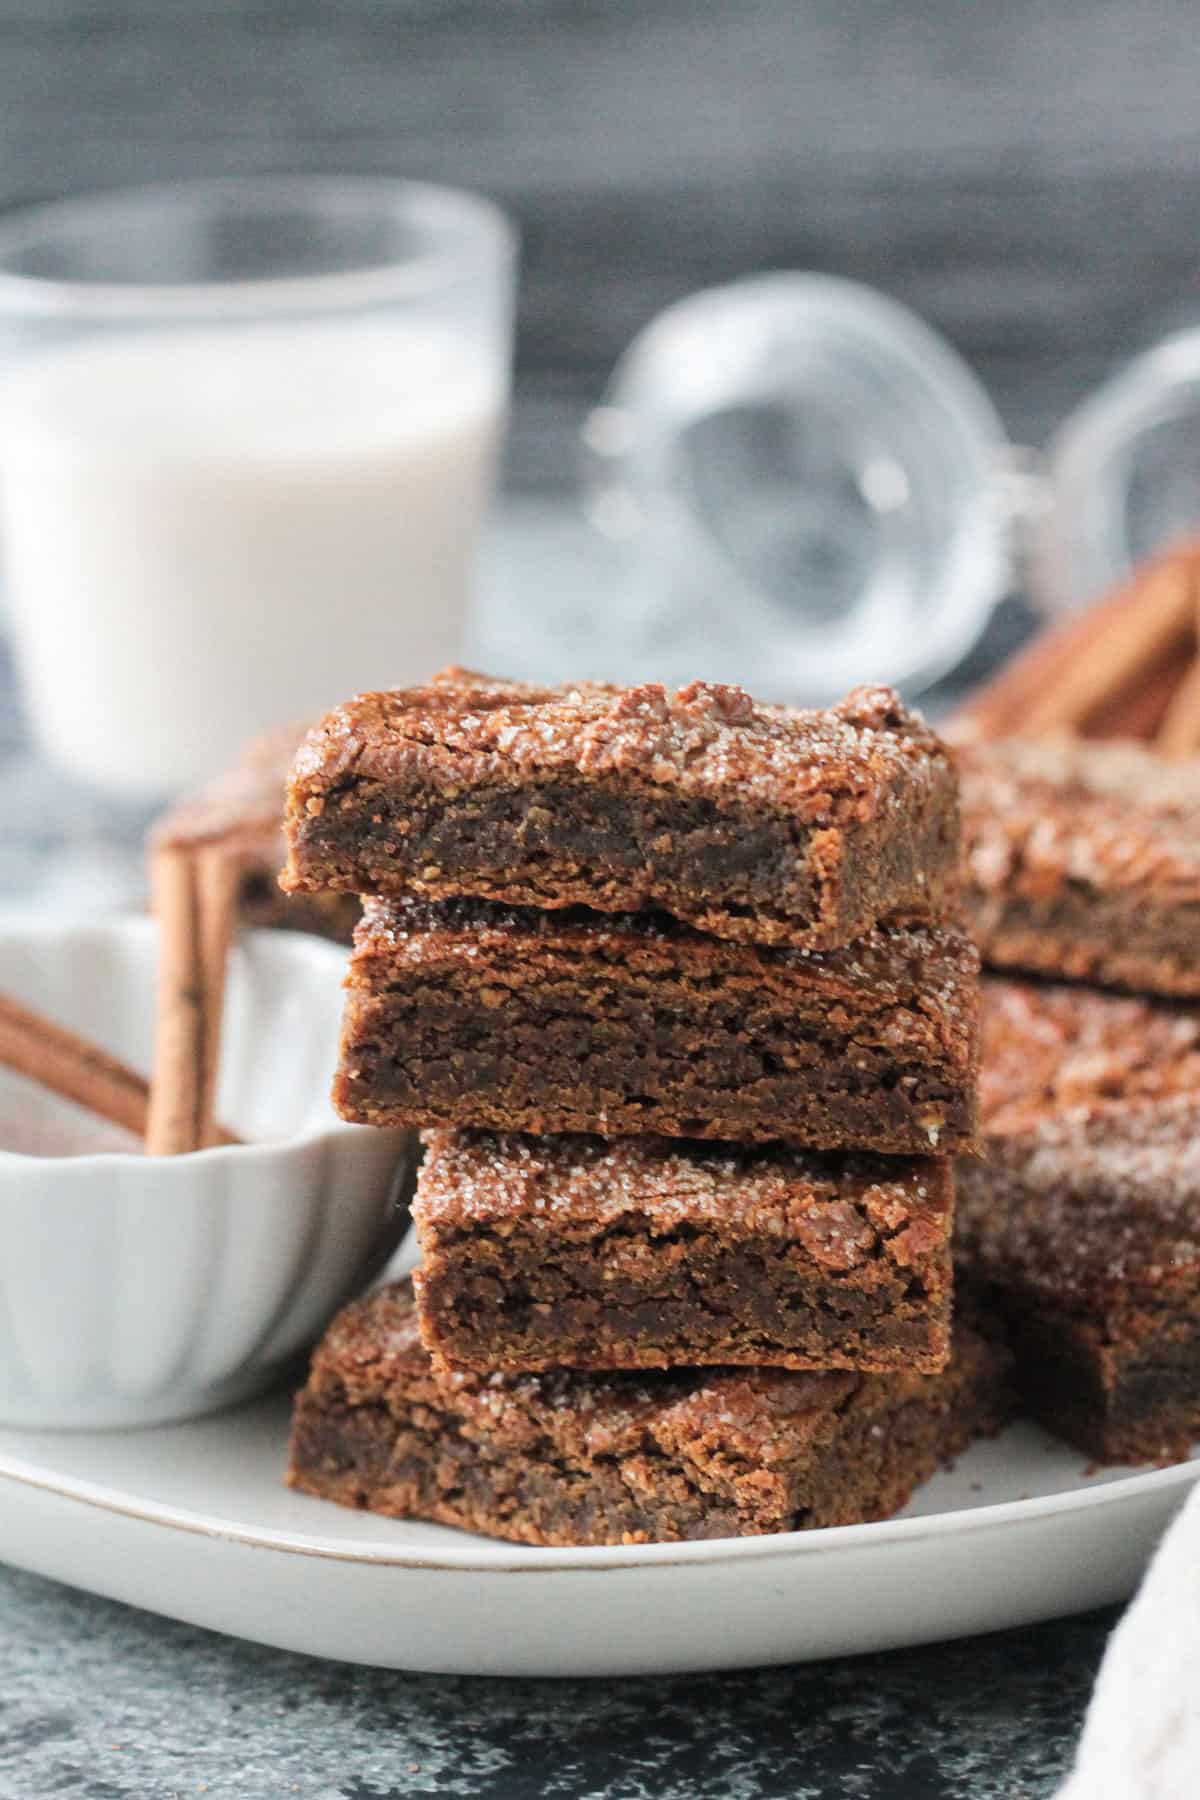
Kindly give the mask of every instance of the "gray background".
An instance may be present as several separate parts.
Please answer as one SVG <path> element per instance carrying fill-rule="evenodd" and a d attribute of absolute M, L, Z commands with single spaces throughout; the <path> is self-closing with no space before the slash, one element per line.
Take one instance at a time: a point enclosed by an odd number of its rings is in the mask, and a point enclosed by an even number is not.
<path fill-rule="evenodd" d="M 0 206 L 126 183 L 207 173 L 300 169 L 382 170 L 483 187 L 514 210 L 526 230 L 519 415 L 510 478 L 519 487 L 555 488 L 566 478 L 563 450 L 584 398 L 595 395 L 621 346 L 665 302 L 701 284 L 764 267 L 821 267 L 881 285 L 922 311 L 973 361 L 1018 438 L 1037 442 L 1114 361 L 1194 300 L 1200 184 L 1195 11 L 1178 0 L 1007 0 L 1003 6 L 964 6 L 961 0 L 724 0 L 286 0 L 0 0 Z"/>
<path fill-rule="evenodd" d="M 744 0 L 739 4 L 565 0 L 292 0 L 0 0 L 0 208 L 100 187 L 197 174 L 299 169 L 389 171 L 484 187 L 515 211 L 526 233 L 517 412 L 507 476 L 510 491 L 566 513 L 572 497 L 574 432 L 621 347 L 661 305 L 696 286 L 762 267 L 818 267 L 871 281 L 910 303 L 949 336 L 980 372 L 1017 439 L 1038 443 L 1112 364 L 1195 308 L 1200 178 L 1195 11 L 1167 0 L 1008 0 L 1003 6 Z M 333 1668 L 242 1646 L 0 1570 L 0 1796 L 149 1800 L 204 1793 L 239 1800 L 392 1800 L 396 1795 L 575 1796 L 828 1800 L 1042 1800 L 1064 1769 L 1111 1616 L 1073 1621 L 977 1642 L 809 1669 L 659 1683 L 570 1684 L 447 1681 Z M 0 888 L 23 886 L 52 843 L 44 789 L 25 787 L 25 827 L 2 826 Z M 12 693 L 0 680 L 0 769 L 10 790 L 26 780 Z"/>

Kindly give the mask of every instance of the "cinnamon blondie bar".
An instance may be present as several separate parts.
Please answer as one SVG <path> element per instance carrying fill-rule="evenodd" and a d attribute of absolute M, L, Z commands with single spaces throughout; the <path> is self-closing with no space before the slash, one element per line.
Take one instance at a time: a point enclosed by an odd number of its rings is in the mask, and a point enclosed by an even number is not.
<path fill-rule="evenodd" d="M 1200 997 L 1200 761 L 1170 764 L 1136 743 L 1034 742 L 1013 739 L 965 746 L 957 752 L 962 783 L 965 901 L 986 965 L 1168 996 Z"/>
<path fill-rule="evenodd" d="M 308 1383 L 296 1403 L 287 1480 L 296 1489 L 352 1507 L 429 1520 L 531 1545 L 631 1544 L 789 1531 L 886 1517 L 904 1505 L 914 1489 L 979 1435 L 997 1431 L 1010 1411 L 1006 1351 L 971 1322 L 959 1325 L 950 1366 L 937 1376 L 904 1371 L 886 1375 L 753 1369 L 594 1374 L 562 1372 L 516 1376 L 436 1372 L 420 1342 L 409 1283 L 378 1289 L 340 1314 L 316 1353 Z"/>
<path fill-rule="evenodd" d="M 1047 1426 L 1101 1462 L 1139 1461 L 1181 1456 L 1200 1435 L 1200 1013 L 1177 1005 L 1068 988 L 992 980 L 984 981 L 984 1158 L 959 1165 L 956 1258 L 960 1277 L 1001 1313 L 1011 1334 L 1024 1405 Z"/>
<path fill-rule="evenodd" d="M 603 911 L 661 910 L 721 938 L 818 948 L 846 944 L 888 915 L 940 916 L 957 887 L 958 827 L 957 780 L 947 747 L 888 688 L 861 688 L 823 712 L 756 703 L 739 688 L 696 683 L 673 694 L 654 684 L 624 689 L 590 682 L 553 688 L 495 680 L 452 668 L 422 688 L 362 695 L 334 711 L 309 735 L 293 766 L 288 803 L 286 889 L 449 899 L 464 896 L 547 909 L 581 905 Z"/>
<path fill-rule="evenodd" d="M 541 1133 L 573 1132 L 765 1141 L 921 1155 L 971 1146 L 976 1127 L 977 955 L 964 929 L 949 925 L 879 926 L 850 947 L 822 952 L 734 943 L 708 937 L 664 915 L 534 910 L 478 901 L 432 902 L 368 900 L 351 964 L 334 1103 L 346 1120 L 386 1125 L 448 1125 Z"/>
<path fill-rule="evenodd" d="M 902 1159 L 639 1138 L 543 1137 L 444 1131 L 430 1133 L 412 1210 L 423 1259 L 416 1278 L 422 1338 L 438 1363 L 485 1371 L 739 1365 L 937 1372 L 950 1352 L 952 1165 L 948 1158 Z"/>

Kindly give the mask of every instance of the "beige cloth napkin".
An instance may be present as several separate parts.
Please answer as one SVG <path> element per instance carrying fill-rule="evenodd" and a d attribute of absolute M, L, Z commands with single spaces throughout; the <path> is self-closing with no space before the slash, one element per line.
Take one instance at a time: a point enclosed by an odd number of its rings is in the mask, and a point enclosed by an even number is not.
<path fill-rule="evenodd" d="M 1110 1639 L 1088 1711 L 1073 1775 L 1059 1792 L 1058 1800 L 1200 1800 L 1200 1489 L 1198 1485 L 1164 1537 L 1138 1593 Z"/>

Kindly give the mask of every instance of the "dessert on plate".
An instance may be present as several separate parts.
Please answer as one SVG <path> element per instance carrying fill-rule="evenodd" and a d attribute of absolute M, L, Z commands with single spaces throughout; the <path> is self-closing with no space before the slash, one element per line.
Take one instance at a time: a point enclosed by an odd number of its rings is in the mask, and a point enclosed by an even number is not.
<path fill-rule="evenodd" d="M 587 682 L 547 688 L 449 669 L 421 688 L 362 695 L 332 712 L 310 732 L 293 765 L 288 801 L 288 891 L 480 898 L 545 909 L 576 905 L 614 912 L 661 910 L 719 938 L 820 948 L 846 944 L 889 914 L 935 915 L 946 907 L 957 881 L 957 783 L 948 750 L 887 688 L 859 688 L 834 708 L 811 712 L 755 702 L 739 688 L 697 682 L 672 694 L 655 683 L 627 689 Z"/>
<path fill-rule="evenodd" d="M 292 893 L 367 896 L 348 977 L 334 1103 L 348 1121 L 418 1126 L 429 1134 L 416 1215 L 424 1261 L 409 1284 L 382 1290 L 345 1313 L 324 1341 L 296 1410 L 289 1480 L 323 1498 L 536 1543 L 632 1543 L 788 1530 L 881 1517 L 1008 1410 L 1007 1352 L 966 1318 L 951 1332 L 952 1153 L 976 1145 L 978 954 L 957 913 L 959 839 L 956 767 L 945 746 L 889 689 L 860 689 L 822 712 L 760 705 L 737 688 L 520 684 L 449 670 L 423 688 L 362 696 L 331 712 L 298 750 L 289 785 L 285 887 Z"/>
<path fill-rule="evenodd" d="M 442 1131 L 429 1134 L 412 1213 L 423 1257 L 416 1279 L 423 1340 L 437 1362 L 480 1370 L 609 1369 L 719 1364 L 938 1372 L 950 1352 L 952 1175 L 948 1160 L 699 1143 L 643 1137 L 612 1140 Z"/>
<path fill-rule="evenodd" d="M 1022 1403 L 1044 1424 L 1100 1461 L 1176 1459 L 1200 1436 L 1200 1017 L 1172 1003 L 991 978 L 984 983 L 983 1158 L 959 1164 L 956 1248 L 960 1272 L 1003 1318 L 1012 1339 Z"/>
<path fill-rule="evenodd" d="M 903 1506 L 914 1489 L 979 1435 L 997 1430 L 1008 1412 L 1007 1353 L 996 1339 L 965 1320 L 957 1328 L 954 1355 L 941 1375 L 725 1369 L 507 1375 L 435 1371 L 421 1342 L 410 1285 L 380 1288 L 339 1315 L 316 1354 L 308 1383 L 297 1399 L 288 1467 L 289 1485 L 319 1497 L 400 1517 L 417 1517 L 520 1542 L 545 1545 L 646 1543 L 788 1531 L 886 1517 Z"/>
<path fill-rule="evenodd" d="M 577 908 L 549 911 L 470 900 L 432 901 L 367 900 L 350 967 L 335 1103 L 344 1118 L 371 1124 L 446 1124 L 546 1133 L 650 1134 L 864 1148 L 907 1156 L 970 1146 L 976 1131 L 978 958 L 967 933 L 955 923 L 875 926 L 851 945 L 820 952 L 717 940 L 660 913 L 604 914 Z"/>

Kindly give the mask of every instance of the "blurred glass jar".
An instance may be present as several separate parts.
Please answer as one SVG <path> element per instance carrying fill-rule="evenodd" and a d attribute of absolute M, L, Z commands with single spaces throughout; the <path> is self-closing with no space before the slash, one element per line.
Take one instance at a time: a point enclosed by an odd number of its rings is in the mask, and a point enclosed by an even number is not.
<path fill-rule="evenodd" d="M 975 644 L 1018 569 L 1036 607 L 1054 617 L 1084 605 L 1152 550 L 1200 525 L 1200 331 L 1181 333 L 1134 361 L 1065 423 L 1044 457 L 1012 446 L 984 389 L 957 352 L 906 308 L 860 284 L 818 274 L 777 272 L 695 294 L 666 310 L 638 336 L 617 365 L 606 398 L 584 425 L 589 511 L 601 531 L 625 545 L 629 570 L 611 623 L 643 676 L 735 679 L 760 692 L 815 704 L 866 678 L 888 680 L 915 695 L 951 671 Z"/>

